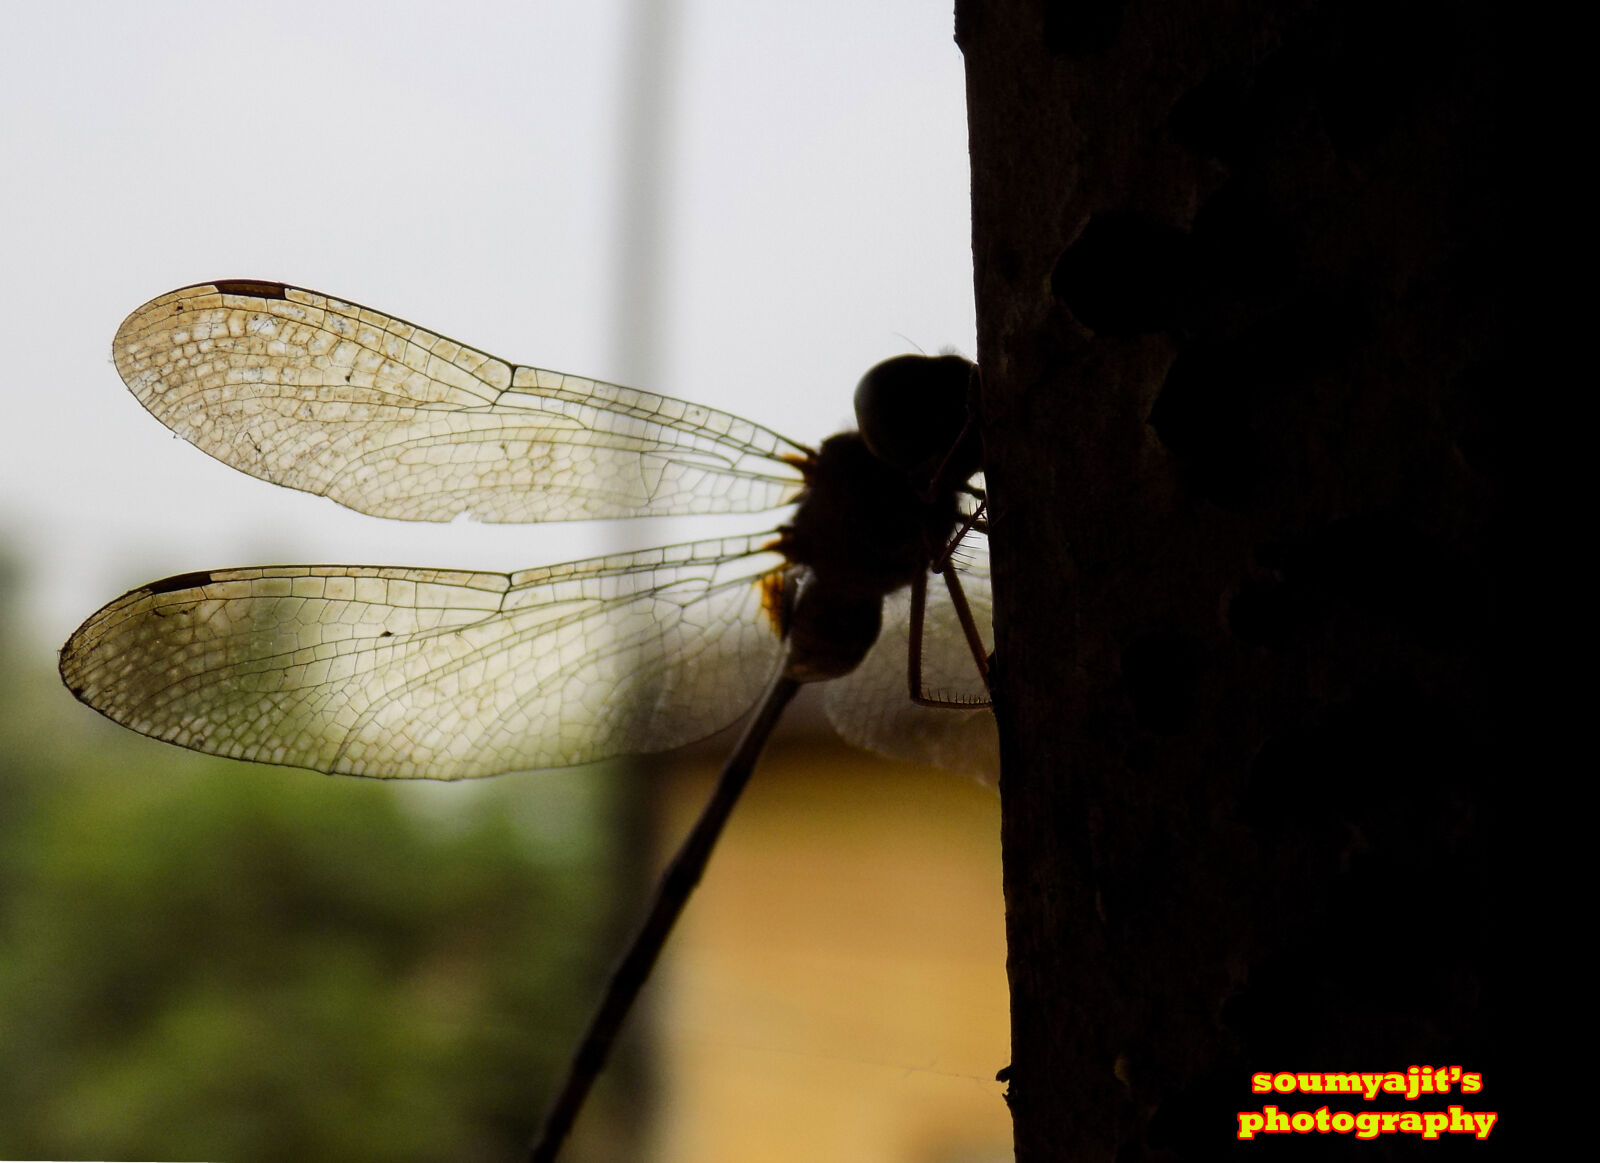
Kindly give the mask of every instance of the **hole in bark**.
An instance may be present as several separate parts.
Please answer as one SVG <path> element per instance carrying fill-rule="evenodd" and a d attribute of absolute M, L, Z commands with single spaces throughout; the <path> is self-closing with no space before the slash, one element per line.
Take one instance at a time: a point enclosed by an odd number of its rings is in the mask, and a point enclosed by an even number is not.
<path fill-rule="evenodd" d="M 1189 238 L 1183 230 L 1128 212 L 1114 212 L 1095 216 L 1059 258 L 1052 273 L 1052 293 L 1082 323 L 1098 334 L 1120 337 L 1162 330 L 1173 325 L 1189 279 Z"/>

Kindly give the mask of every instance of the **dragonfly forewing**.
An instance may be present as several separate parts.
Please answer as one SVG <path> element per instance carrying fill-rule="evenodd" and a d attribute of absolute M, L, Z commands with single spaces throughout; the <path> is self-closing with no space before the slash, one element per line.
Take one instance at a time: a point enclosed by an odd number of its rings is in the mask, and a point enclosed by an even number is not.
<path fill-rule="evenodd" d="M 273 483 L 321 495 L 361 512 L 397 519 L 447 521 L 463 515 L 494 523 L 766 511 L 793 502 L 802 482 L 796 464 L 808 450 L 767 429 L 705 406 L 505 361 L 374 310 L 302 289 L 264 282 L 220 282 L 183 288 L 146 303 L 123 322 L 114 342 L 118 372 L 141 403 L 172 431 L 224 463 Z"/>
<path fill-rule="evenodd" d="M 373 777 L 450 779 L 573 765 L 624 754 L 659 751 L 703 738 L 737 720 L 759 696 L 775 669 L 782 642 L 767 603 L 784 559 L 755 537 L 712 540 L 505 574 L 389 567 L 289 566 L 214 571 L 177 577 L 129 592 L 93 615 L 62 649 L 61 676 L 78 697 L 118 723 L 167 742 L 234 758 Z"/>

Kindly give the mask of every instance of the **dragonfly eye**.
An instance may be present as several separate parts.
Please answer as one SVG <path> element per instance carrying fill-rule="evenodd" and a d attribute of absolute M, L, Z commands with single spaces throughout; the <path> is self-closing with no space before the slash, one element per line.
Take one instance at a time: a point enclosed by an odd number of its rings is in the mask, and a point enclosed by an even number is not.
<path fill-rule="evenodd" d="M 865 374 L 857 386 L 853 402 L 862 439 L 876 457 L 918 479 L 933 474 L 949 456 L 966 428 L 969 380 L 974 365 L 958 355 L 903 355 L 880 362 Z M 978 468 L 976 464 L 956 479 L 963 480 Z"/>

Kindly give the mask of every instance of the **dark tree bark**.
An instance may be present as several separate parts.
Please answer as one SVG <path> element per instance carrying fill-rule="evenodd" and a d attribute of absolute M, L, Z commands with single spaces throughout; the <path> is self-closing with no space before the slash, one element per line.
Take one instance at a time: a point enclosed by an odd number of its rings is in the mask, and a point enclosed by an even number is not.
<path fill-rule="evenodd" d="M 1250 1094 L 1251 1072 L 1460 1066 L 1485 1073 L 1484 1094 L 1434 1101 L 1497 1110 L 1494 946 L 1503 902 L 1493 848 L 1502 743 L 1504 631 L 1496 566 L 1503 491 L 1498 433 L 1487 412 L 1504 374 L 1496 31 L 1486 4 L 1463 2 L 957 0 L 957 33 L 968 74 L 978 323 L 996 603 L 996 653 L 1014 1053 L 1010 1084 L 1018 1160 L 1203 1159 L 1233 1143 L 1239 1110 L 1318 1108 L 1317 1096 Z M 1341 1156 L 1356 1145 L 1348 1135 L 1292 1135 L 1296 1159 Z M 1387 1135 L 1376 1157 L 1402 1157 L 1433 1144 Z"/>

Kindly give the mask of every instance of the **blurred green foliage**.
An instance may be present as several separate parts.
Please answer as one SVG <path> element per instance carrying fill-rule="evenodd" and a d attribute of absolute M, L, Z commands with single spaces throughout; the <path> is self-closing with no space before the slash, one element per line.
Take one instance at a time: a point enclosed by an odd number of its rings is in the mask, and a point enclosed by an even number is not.
<path fill-rule="evenodd" d="M 0 1157 L 274 1160 L 482 1160 L 518 1158 L 567 1059 L 609 962 L 605 780 L 590 772 L 514 776 L 472 785 L 393 785 L 208 759 L 142 739 L 99 720 L 62 688 L 43 650 L 20 643 L 13 624 L 0 623 Z M 0 603 L 16 591 L 0 576 Z"/>

